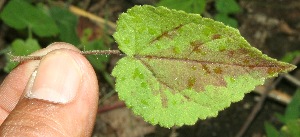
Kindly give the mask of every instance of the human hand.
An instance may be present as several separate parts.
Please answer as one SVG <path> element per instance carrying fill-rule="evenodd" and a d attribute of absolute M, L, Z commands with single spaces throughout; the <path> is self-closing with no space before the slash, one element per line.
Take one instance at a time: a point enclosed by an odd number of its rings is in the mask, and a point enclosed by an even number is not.
<path fill-rule="evenodd" d="M 38 56 L 47 54 L 41 61 L 33 60 L 22 63 L 7 76 L 0 87 L 0 136 L 23 136 L 64 137 L 91 136 L 97 111 L 98 99 L 98 84 L 95 72 L 90 64 L 85 57 L 78 53 L 78 49 L 71 45 L 66 43 L 54 43 L 49 46 L 32 54 L 33 55 Z"/>

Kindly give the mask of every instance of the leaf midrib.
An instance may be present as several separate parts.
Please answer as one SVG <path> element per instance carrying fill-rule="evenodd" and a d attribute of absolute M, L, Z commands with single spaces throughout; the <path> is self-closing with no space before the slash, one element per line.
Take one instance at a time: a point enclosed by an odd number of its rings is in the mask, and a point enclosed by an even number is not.
<path fill-rule="evenodd" d="M 163 60 L 178 61 L 186 62 L 191 63 L 207 64 L 214 65 L 225 65 L 241 67 L 256 68 L 277 68 L 280 67 L 275 64 L 271 64 L 255 65 L 251 65 L 241 64 L 231 63 L 217 62 L 201 60 L 194 60 L 186 58 L 178 58 L 170 57 L 156 56 L 146 55 L 148 56 L 136 55 L 132 56 L 138 60 L 141 60 L 142 58 L 149 59 Z"/>

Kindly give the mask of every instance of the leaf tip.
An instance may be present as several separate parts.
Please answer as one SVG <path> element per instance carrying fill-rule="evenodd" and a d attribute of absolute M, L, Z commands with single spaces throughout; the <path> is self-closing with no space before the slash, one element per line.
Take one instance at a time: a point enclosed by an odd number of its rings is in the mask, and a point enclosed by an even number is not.
<path fill-rule="evenodd" d="M 279 65 L 276 67 L 274 67 L 268 68 L 267 72 L 269 76 L 272 76 L 270 77 L 276 76 L 280 73 L 287 73 L 297 68 L 297 66 L 295 66 L 295 65 L 283 62 L 279 62 Z"/>

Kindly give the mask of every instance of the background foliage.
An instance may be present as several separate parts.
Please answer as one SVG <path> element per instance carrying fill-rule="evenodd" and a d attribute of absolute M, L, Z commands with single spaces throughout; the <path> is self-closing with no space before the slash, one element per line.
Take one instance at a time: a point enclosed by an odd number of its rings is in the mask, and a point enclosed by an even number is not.
<path fill-rule="evenodd" d="M 238 26 L 238 21 L 230 16 L 240 13 L 241 9 L 236 0 L 214 0 L 216 13 L 212 16 L 215 20 L 220 21 L 226 24 L 227 25 L 237 28 Z M 173 9 L 181 10 L 185 11 L 189 13 L 194 13 L 203 14 L 205 11 L 207 16 L 208 13 L 206 11 L 207 0 L 162 0 L 156 5 L 160 6 L 164 6 Z"/>
<path fill-rule="evenodd" d="M 278 130 L 272 125 L 268 122 L 265 122 L 265 127 L 267 135 L 267 137 L 299 137 L 300 133 L 300 93 L 300 89 L 298 89 L 293 97 L 292 101 L 290 102 L 285 111 L 285 115 L 277 114 L 277 117 L 284 125 Z"/>
<path fill-rule="evenodd" d="M 84 35 L 80 38 L 78 37 L 76 29 L 77 28 L 78 18 L 65 7 L 61 6 L 61 7 L 54 5 L 47 6 L 42 3 L 38 3 L 35 5 L 33 5 L 27 1 L 23 0 L 10 0 L 6 5 L 0 15 L 1 18 L 5 24 L 20 31 L 28 31 L 27 40 L 16 39 L 12 42 L 10 47 L 8 47 L 7 51 L 14 55 L 28 55 L 33 52 L 41 48 L 38 40 L 41 39 L 49 38 L 53 41 L 62 41 L 70 43 L 76 46 L 82 50 L 99 50 L 108 49 L 104 44 L 101 39 L 102 38 L 97 38 L 92 41 L 88 40 L 91 35 L 88 30 L 84 31 Z M 108 56 L 100 56 L 92 55 L 87 57 L 96 70 L 105 72 L 104 69 L 108 60 Z M 12 62 L 9 60 L 9 56 L 7 56 L 7 63 L 5 67 L 5 72 L 9 72 L 19 63 Z"/>

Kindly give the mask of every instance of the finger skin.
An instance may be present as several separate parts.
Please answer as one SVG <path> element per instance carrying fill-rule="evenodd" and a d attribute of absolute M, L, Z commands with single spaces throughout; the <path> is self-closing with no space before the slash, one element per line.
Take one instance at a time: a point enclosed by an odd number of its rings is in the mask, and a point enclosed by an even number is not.
<path fill-rule="evenodd" d="M 31 60 L 33 61 L 29 61 L 22 63 L 12 71 L 11 71 L 9 75 L 5 78 L 0 87 L 0 125 L 1 125 L 11 111 L 14 109 L 25 89 L 27 82 L 35 68 L 37 68 L 38 65 L 40 61 L 36 60 Z M 78 49 L 71 45 L 66 43 L 61 43 L 57 42 L 50 45 L 46 48 L 38 51 L 30 55 L 39 56 L 41 56 L 46 54 L 51 51 L 58 49 L 70 49 L 75 51 L 79 51 Z"/>
<path fill-rule="evenodd" d="M 85 57 L 78 53 L 77 49 L 67 44 L 61 43 L 56 43 L 46 49 L 48 50 L 42 52 L 48 52 L 59 47 L 65 49 L 58 49 L 64 52 L 69 52 L 76 58 L 79 63 L 81 68 L 85 73 L 83 76 L 82 84 L 77 93 L 74 100 L 66 104 L 59 104 L 41 100 L 24 98 L 22 96 L 24 90 L 27 82 L 31 74 L 38 64 L 38 61 L 30 61 L 22 64 L 15 69 L 4 81 L 0 88 L 0 101 L 5 100 L 5 102 L 0 104 L 2 110 L 7 113 L 11 113 L 9 115 L 2 124 L 0 128 L 0 136 L 49 136 L 63 137 L 70 136 L 75 137 L 90 136 L 92 131 L 97 110 L 98 100 L 98 82 L 94 71 L 92 67 Z M 15 93 L 13 95 L 9 95 L 11 99 L 2 99 L 4 96 Z M 20 99 L 15 108 L 14 105 Z M 43 53 L 35 53 L 39 55 Z M 73 68 L 65 68 L 69 70 Z M 0 116 L 5 115 L 6 114 L 0 114 Z M 13 105 L 6 105 L 11 104 Z"/>

